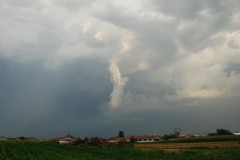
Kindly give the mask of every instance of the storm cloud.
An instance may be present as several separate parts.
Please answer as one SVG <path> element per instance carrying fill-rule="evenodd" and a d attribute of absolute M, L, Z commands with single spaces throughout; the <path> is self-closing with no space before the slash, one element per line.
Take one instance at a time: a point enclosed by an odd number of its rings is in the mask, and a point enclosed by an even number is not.
<path fill-rule="evenodd" d="M 240 3 L 236 0 L 220 1 L 157 0 L 129 1 L 105 0 L 101 1 L 71 0 L 41 0 L 33 1 L 1 0 L 0 5 L 0 120 L 1 128 L 0 135 L 11 136 L 26 136 L 49 137 L 70 134 L 77 136 L 82 133 L 92 136 L 101 136 L 106 137 L 116 135 L 120 129 L 127 134 L 165 134 L 173 131 L 175 127 L 182 128 L 183 132 L 200 133 L 210 132 L 218 128 L 224 128 L 234 131 L 238 131 L 240 126 L 235 122 L 239 121 L 240 103 Z"/>

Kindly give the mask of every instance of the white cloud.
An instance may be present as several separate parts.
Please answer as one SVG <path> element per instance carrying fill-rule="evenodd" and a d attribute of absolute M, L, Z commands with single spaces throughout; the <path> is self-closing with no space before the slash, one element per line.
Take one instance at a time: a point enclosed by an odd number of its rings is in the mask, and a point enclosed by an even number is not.
<path fill-rule="evenodd" d="M 128 78 L 126 77 L 122 77 L 122 75 L 119 68 L 119 59 L 118 59 L 114 58 L 116 59 L 111 59 L 109 63 L 110 63 L 109 70 L 111 74 L 111 81 L 113 85 L 113 90 L 110 96 L 111 100 L 110 101 L 110 106 L 113 108 L 117 108 L 121 104 L 123 93 L 124 95 L 124 87 L 126 84 L 128 80 Z"/>
<path fill-rule="evenodd" d="M 137 70 L 140 71 L 145 71 L 150 70 L 151 66 L 148 62 L 143 61 L 141 62 L 137 65 Z"/>
<path fill-rule="evenodd" d="M 83 28 L 84 29 L 82 29 L 84 34 L 89 30 L 92 25 L 92 21 L 93 20 L 89 19 L 85 22 L 84 21 Z"/>
<path fill-rule="evenodd" d="M 217 98 L 222 95 L 222 92 L 217 90 L 202 89 L 198 90 L 194 90 L 186 88 L 187 89 L 185 89 L 181 91 L 177 91 L 177 96 L 180 98 L 207 98 L 205 99 L 211 98 L 209 99 L 213 98 Z"/>

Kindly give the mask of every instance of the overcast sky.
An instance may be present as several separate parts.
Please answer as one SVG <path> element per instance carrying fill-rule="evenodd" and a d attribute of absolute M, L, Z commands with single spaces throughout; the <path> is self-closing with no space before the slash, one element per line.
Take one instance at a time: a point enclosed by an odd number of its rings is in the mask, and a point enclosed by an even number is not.
<path fill-rule="evenodd" d="M 124 131 L 125 135 L 136 134 L 157 134 L 162 135 L 172 133 L 175 128 L 181 128 L 183 132 L 197 134 L 209 132 L 213 132 L 218 128 L 223 128 L 232 131 L 239 131 L 240 111 L 240 5 L 239 0 L 104 0 L 0 0 L 0 132 L 1 136 L 32 136 L 48 138 L 70 134 L 77 137 L 81 133 L 91 136 L 109 137 L 117 135 L 119 130 Z"/>

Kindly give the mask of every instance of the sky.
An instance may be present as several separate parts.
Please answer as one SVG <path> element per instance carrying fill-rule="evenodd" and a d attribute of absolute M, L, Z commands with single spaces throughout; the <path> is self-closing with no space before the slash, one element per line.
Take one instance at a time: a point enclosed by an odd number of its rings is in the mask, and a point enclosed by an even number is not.
<path fill-rule="evenodd" d="M 0 0 L 0 7 L 0 136 L 33 136 L 41 138 L 50 138 L 70 134 L 77 137 L 81 134 L 89 136 L 109 137 L 117 135 L 120 130 L 124 131 L 125 135 L 157 134 L 161 135 L 173 133 L 174 128 L 181 128 L 182 132 L 198 134 L 213 132 L 218 128 L 228 129 L 233 132 L 239 131 L 240 111 L 240 4 L 238 0 L 130 0 L 34 0 Z"/>

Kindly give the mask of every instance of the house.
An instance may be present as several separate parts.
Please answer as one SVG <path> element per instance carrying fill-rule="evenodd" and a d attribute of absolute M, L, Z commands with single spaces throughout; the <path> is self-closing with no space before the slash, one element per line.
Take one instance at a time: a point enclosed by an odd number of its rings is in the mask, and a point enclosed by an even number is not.
<path fill-rule="evenodd" d="M 39 141 L 39 139 L 35 137 L 25 137 L 25 140 L 30 141 Z"/>
<path fill-rule="evenodd" d="M 189 133 L 183 133 L 178 136 L 180 138 L 188 138 L 193 136 Z"/>
<path fill-rule="evenodd" d="M 112 143 L 116 143 L 120 142 L 125 141 L 125 142 L 129 140 L 128 139 L 124 137 L 111 137 L 107 139 L 107 142 Z"/>
<path fill-rule="evenodd" d="M 0 141 L 4 141 L 8 139 L 7 138 L 3 136 L 0 136 Z"/>
<path fill-rule="evenodd" d="M 232 134 L 236 135 L 240 135 L 240 132 L 235 132 Z"/>
<path fill-rule="evenodd" d="M 160 136 L 156 135 L 131 135 L 132 136 L 122 137 L 115 137 L 117 138 L 112 137 L 108 139 L 107 138 L 107 142 L 112 143 L 124 142 L 128 142 L 132 141 L 138 143 L 149 143 L 161 141 L 163 139 Z"/>
<path fill-rule="evenodd" d="M 7 140 L 14 141 L 18 141 L 21 140 L 17 137 L 8 137 Z"/>
<path fill-rule="evenodd" d="M 77 140 L 73 138 L 69 137 L 64 137 L 66 138 L 59 139 L 58 143 L 59 142 L 61 144 L 74 144 Z"/>
<path fill-rule="evenodd" d="M 161 141 L 162 139 L 160 136 L 156 135 L 143 135 L 139 136 L 132 136 L 129 138 L 129 142 L 131 138 L 132 139 L 136 142 L 139 143 L 148 143 Z"/>
<path fill-rule="evenodd" d="M 77 140 L 71 137 L 56 137 L 58 138 L 51 139 L 50 142 L 53 142 L 63 144 L 75 144 L 75 143 Z"/>

